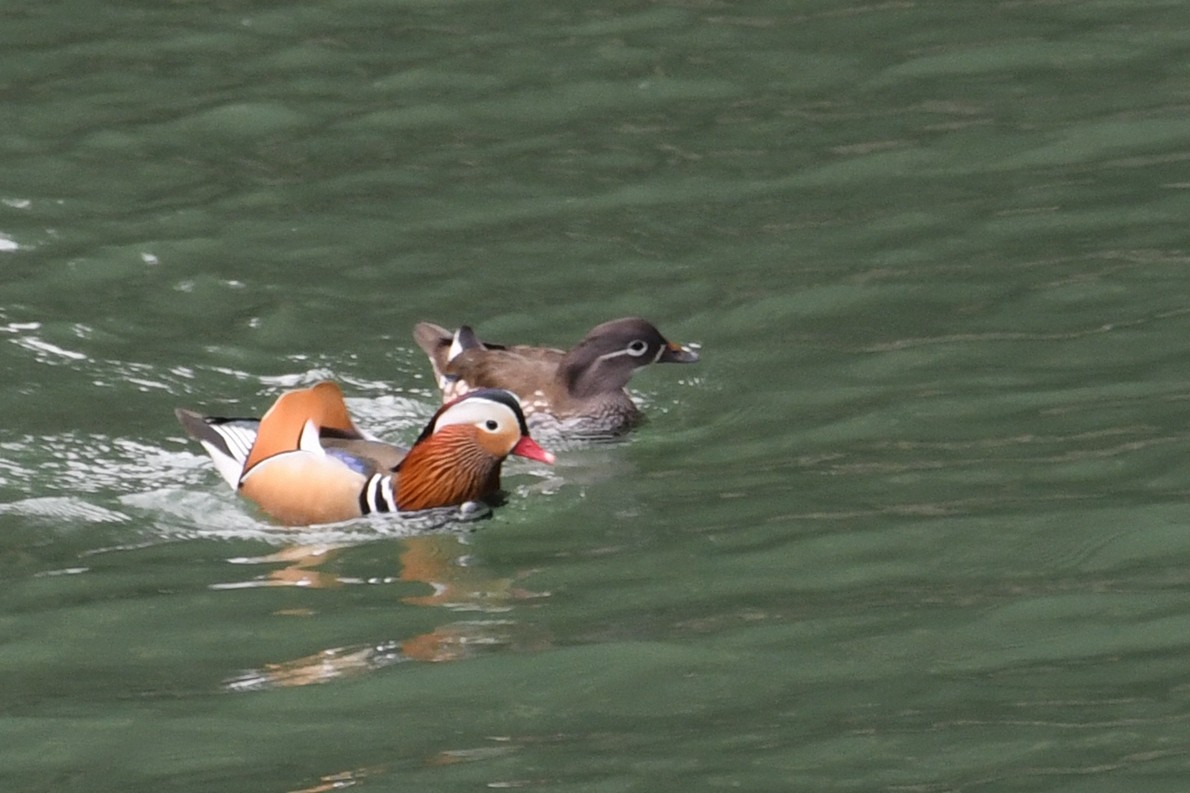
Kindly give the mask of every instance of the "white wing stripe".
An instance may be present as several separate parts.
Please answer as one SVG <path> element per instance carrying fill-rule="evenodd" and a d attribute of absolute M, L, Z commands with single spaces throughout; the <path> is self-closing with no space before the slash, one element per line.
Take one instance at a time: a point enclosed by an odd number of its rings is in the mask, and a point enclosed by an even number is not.
<path fill-rule="evenodd" d="M 228 424 L 208 424 L 211 429 L 223 438 L 232 457 L 238 460 L 241 464 L 246 460 L 257 435 L 255 430 L 227 423 Z"/>

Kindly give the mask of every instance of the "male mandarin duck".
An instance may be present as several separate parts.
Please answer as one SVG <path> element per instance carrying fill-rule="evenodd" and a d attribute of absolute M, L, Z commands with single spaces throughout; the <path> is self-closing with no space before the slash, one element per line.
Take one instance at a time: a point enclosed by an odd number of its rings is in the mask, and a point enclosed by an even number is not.
<path fill-rule="evenodd" d="M 260 420 L 207 417 L 185 409 L 175 411 L 186 432 L 205 447 L 223 478 L 236 490 L 282 524 L 299 525 L 338 522 L 377 512 L 412 511 L 459 505 L 498 493 L 502 461 L 511 454 L 551 464 L 555 457 L 530 438 L 524 415 L 514 395 L 499 389 L 478 389 L 442 405 L 408 452 L 362 433 L 350 418 L 339 386 L 323 381 L 311 387 L 285 392 Z"/>
<path fill-rule="evenodd" d="M 651 363 L 692 363 L 700 356 L 689 348 L 670 342 L 648 321 L 635 317 L 614 320 L 596 326 L 570 351 L 521 345 L 509 346 L 481 341 L 470 327 L 461 325 L 455 333 L 425 321 L 414 326 L 414 339 L 429 358 L 445 401 L 472 388 L 504 388 L 517 396 L 533 428 L 551 433 L 581 437 L 604 437 L 622 434 L 639 422 L 642 415 L 625 388 L 635 371 Z"/>

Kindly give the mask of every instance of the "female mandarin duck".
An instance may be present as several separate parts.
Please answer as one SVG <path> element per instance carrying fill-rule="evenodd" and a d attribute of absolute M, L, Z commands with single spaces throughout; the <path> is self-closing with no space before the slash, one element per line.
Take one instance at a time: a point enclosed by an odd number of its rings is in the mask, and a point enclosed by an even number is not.
<path fill-rule="evenodd" d="M 463 325 L 454 333 L 425 321 L 414 327 L 414 340 L 428 356 L 444 398 L 448 400 L 474 387 L 503 388 L 515 394 L 534 427 L 551 433 L 583 437 L 604 437 L 622 434 L 638 423 L 643 416 L 624 388 L 635 371 L 651 363 L 689 363 L 699 360 L 697 352 L 666 340 L 652 324 L 641 318 L 624 318 L 597 325 L 570 351 L 521 345 L 509 346 L 480 341 L 471 328 Z"/>
<path fill-rule="evenodd" d="M 324 381 L 309 388 L 285 392 L 260 420 L 206 417 L 180 408 L 176 413 L 185 430 L 205 447 L 225 481 L 279 522 L 293 526 L 341 521 L 376 512 L 411 511 L 458 505 L 490 496 L 499 490 L 501 462 L 511 454 L 551 464 L 555 457 L 530 438 L 524 416 L 514 395 L 498 389 L 480 389 L 442 405 L 408 452 L 362 433 L 350 418 L 339 386 Z"/>

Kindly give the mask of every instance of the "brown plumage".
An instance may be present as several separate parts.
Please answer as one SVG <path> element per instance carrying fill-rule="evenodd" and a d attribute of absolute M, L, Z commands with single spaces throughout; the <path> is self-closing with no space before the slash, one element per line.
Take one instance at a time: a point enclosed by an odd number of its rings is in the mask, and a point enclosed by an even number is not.
<path fill-rule="evenodd" d="M 339 386 L 327 382 L 284 393 L 260 420 L 208 418 L 191 411 L 177 411 L 184 428 L 205 447 L 225 480 L 274 519 L 290 525 L 338 522 L 374 512 L 413 511 L 461 504 L 489 497 L 499 490 L 501 463 L 510 453 L 549 463 L 554 458 L 531 439 L 515 396 L 495 389 L 479 390 L 441 407 L 409 451 L 366 437 L 349 417 Z"/>
<path fill-rule="evenodd" d="M 475 438 L 476 428 L 466 426 L 445 427 L 431 439 L 416 446 L 407 456 L 397 483 L 397 502 L 406 510 L 426 509 L 443 503 L 452 504 L 473 500 L 472 493 L 491 494 L 500 490 L 500 467 L 488 464 L 491 456 L 480 447 Z"/>
<path fill-rule="evenodd" d="M 666 340 L 652 324 L 638 317 L 609 321 L 594 328 L 570 350 L 519 345 L 508 346 L 481 341 L 467 325 L 454 332 L 425 321 L 414 327 L 414 340 L 428 356 L 445 400 L 477 387 L 501 388 L 515 393 L 532 426 L 548 432 L 574 436 L 601 436 L 621 434 L 638 422 L 642 414 L 624 389 L 636 370 L 655 362 L 689 363 L 699 360 L 697 352 Z"/>

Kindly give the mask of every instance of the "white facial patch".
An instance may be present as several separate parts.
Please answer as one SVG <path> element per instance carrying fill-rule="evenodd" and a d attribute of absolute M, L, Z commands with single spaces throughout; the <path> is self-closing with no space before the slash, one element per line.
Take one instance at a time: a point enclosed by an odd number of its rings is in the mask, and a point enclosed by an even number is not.
<path fill-rule="evenodd" d="M 490 420 L 496 421 L 499 429 L 511 427 L 515 428 L 519 427 L 519 422 L 513 410 L 505 404 L 481 397 L 466 399 L 448 408 L 435 422 L 434 433 L 446 426 L 471 424 L 486 429 L 485 423 Z"/>

